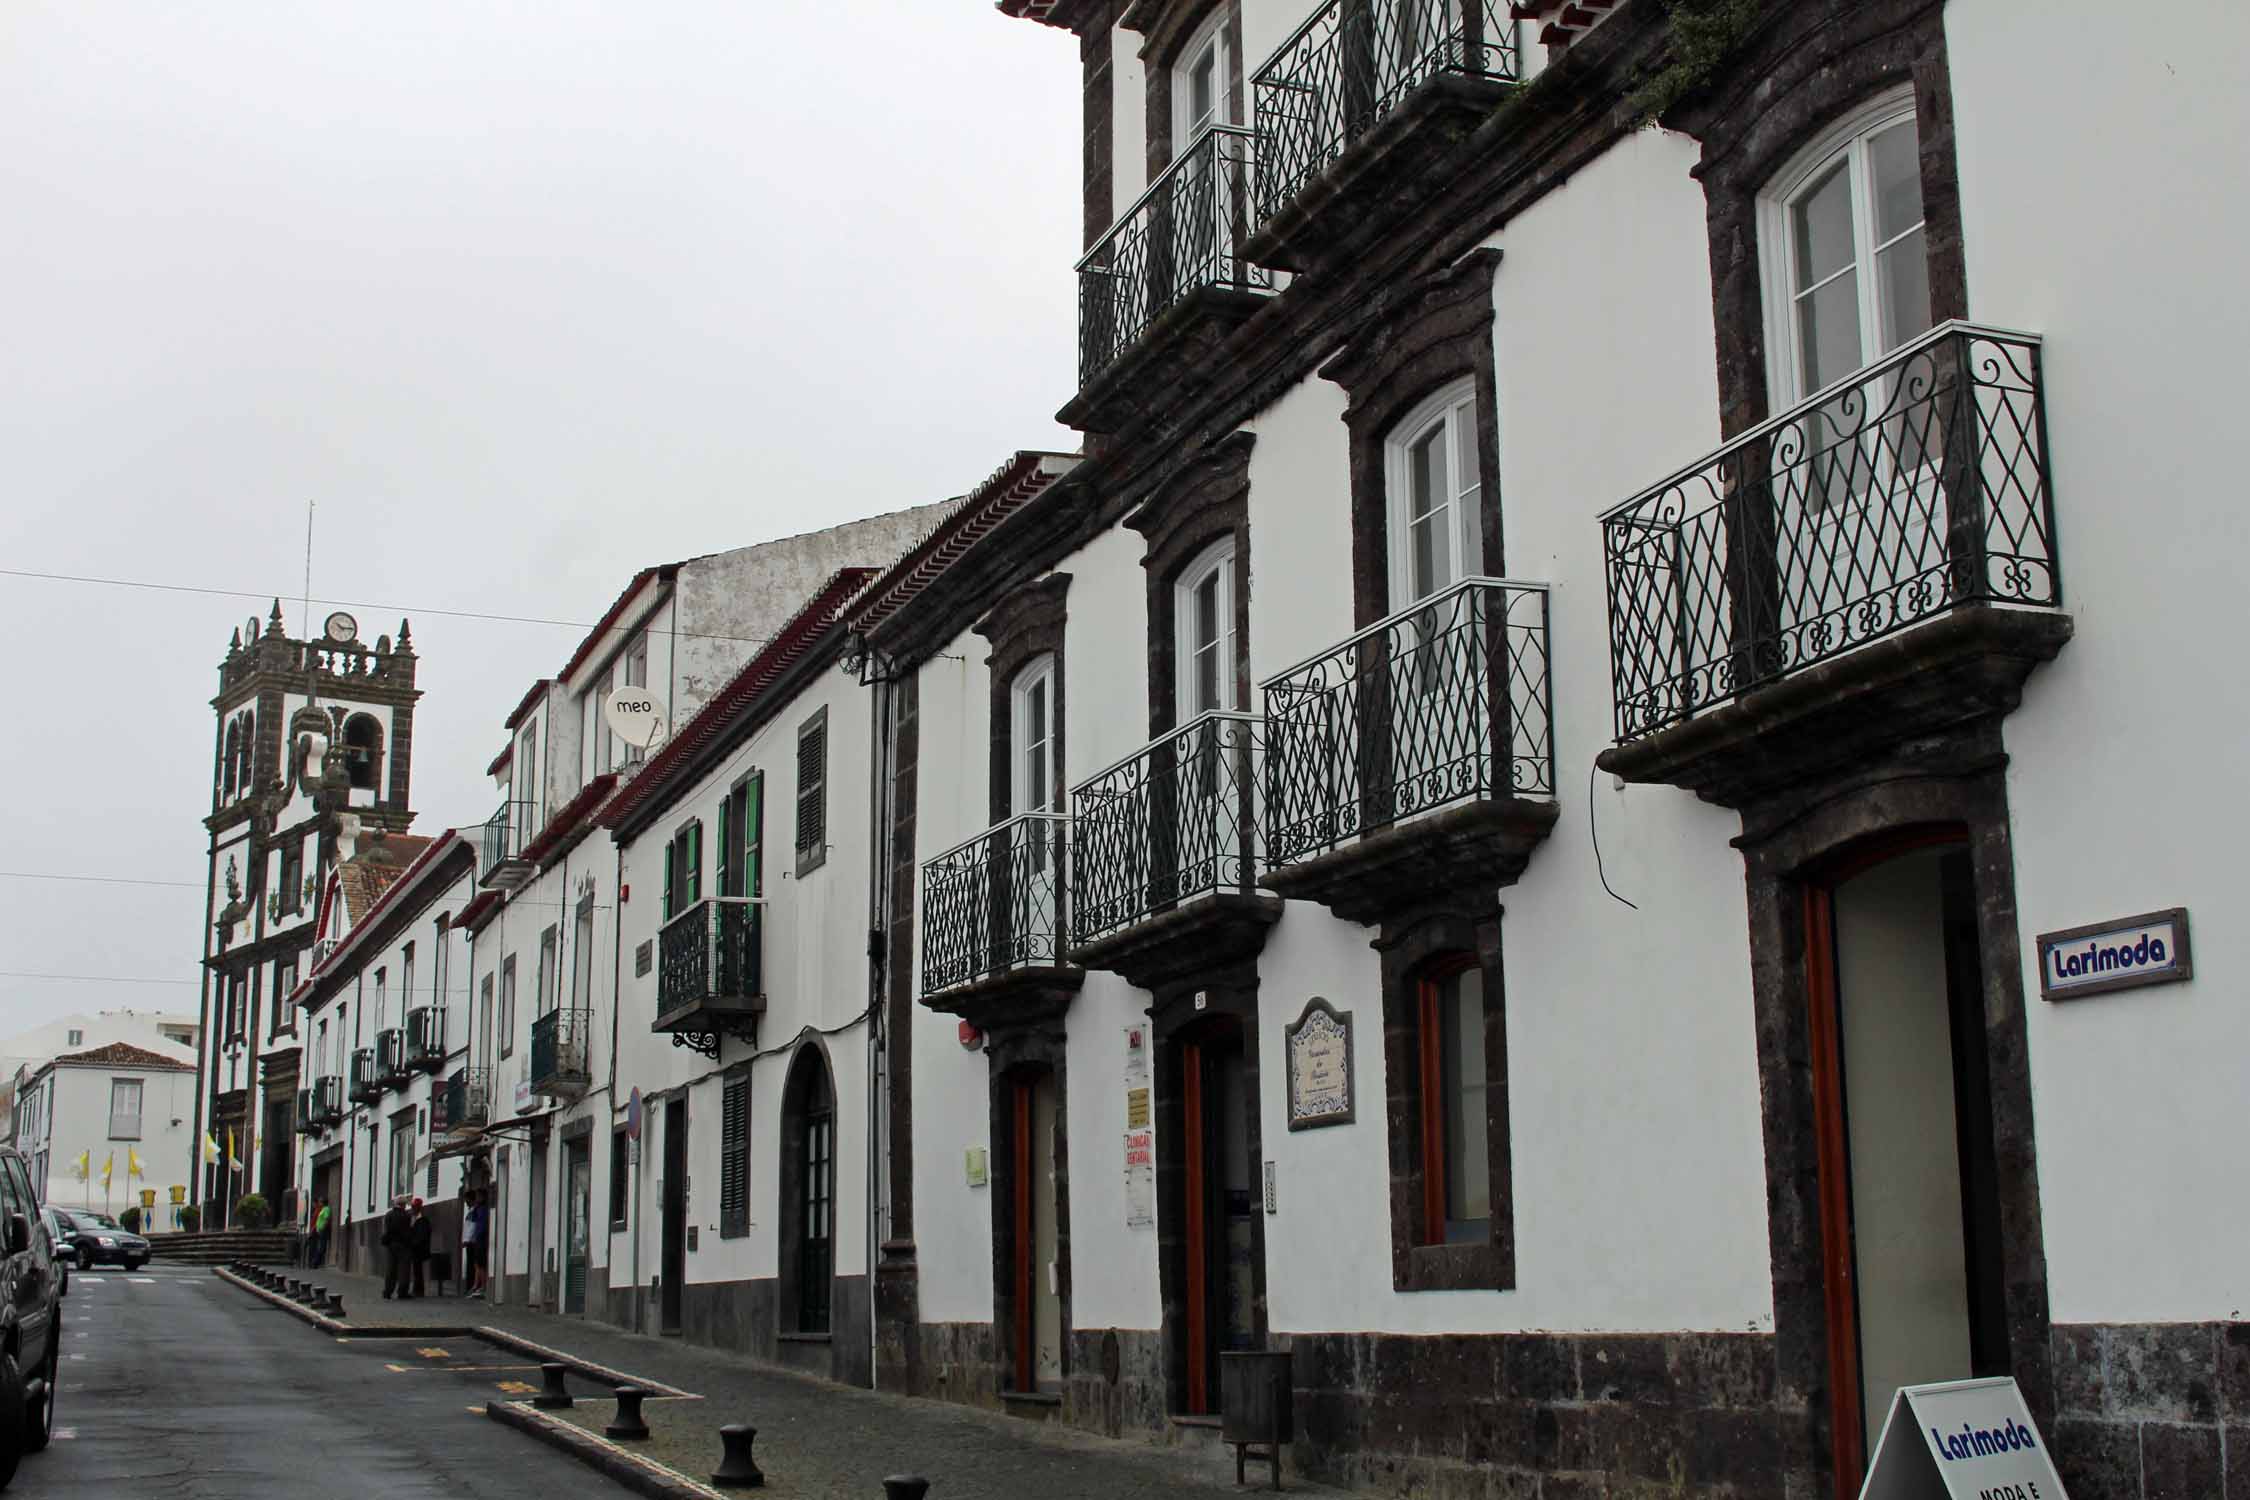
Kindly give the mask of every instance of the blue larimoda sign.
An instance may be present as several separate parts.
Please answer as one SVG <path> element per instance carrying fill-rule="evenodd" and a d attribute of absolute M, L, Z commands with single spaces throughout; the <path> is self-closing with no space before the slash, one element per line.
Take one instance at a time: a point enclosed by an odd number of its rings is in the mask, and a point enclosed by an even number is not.
<path fill-rule="evenodd" d="M 1859 1500 L 2067 1500 L 2066 1493 L 2012 1376 L 1903 1387 L 1895 1396 Z"/>
<path fill-rule="evenodd" d="M 2188 914 L 2184 908 L 2174 908 L 2094 925 L 2041 934 L 2037 941 L 2043 999 L 2057 1001 L 2147 985 L 2182 981 L 2192 977 Z"/>

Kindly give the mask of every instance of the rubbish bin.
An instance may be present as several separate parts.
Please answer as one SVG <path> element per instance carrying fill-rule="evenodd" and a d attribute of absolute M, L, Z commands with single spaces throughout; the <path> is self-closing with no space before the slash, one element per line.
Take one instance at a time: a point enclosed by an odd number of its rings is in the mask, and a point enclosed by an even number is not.
<path fill-rule="evenodd" d="M 1270 1488 L 1281 1489 L 1281 1446 L 1293 1440 L 1292 1356 L 1286 1351 L 1225 1351 L 1221 1353 L 1221 1400 L 1222 1440 L 1236 1448 L 1238 1485 L 1244 1482 L 1245 1457 L 1258 1457 L 1270 1462 Z M 1265 1447 L 1263 1454 L 1248 1451 L 1256 1444 Z"/>

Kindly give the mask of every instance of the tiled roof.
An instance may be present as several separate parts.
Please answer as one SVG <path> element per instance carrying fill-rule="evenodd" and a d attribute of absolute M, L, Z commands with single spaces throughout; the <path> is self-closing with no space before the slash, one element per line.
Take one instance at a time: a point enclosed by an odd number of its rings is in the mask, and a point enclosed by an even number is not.
<path fill-rule="evenodd" d="M 607 636 L 634 597 L 651 581 L 669 581 L 676 576 L 683 563 L 675 562 L 644 569 L 637 573 L 609 608 L 583 639 L 579 646 L 557 675 L 556 680 L 567 681 L 597 648 Z"/>
<path fill-rule="evenodd" d="M 878 571 L 868 567 L 847 568 L 838 571 L 723 688 L 676 732 L 602 812 L 601 822 L 614 830 L 628 823 L 637 809 L 659 804 L 665 792 L 701 749 L 726 732 L 742 711 L 755 704 L 767 688 L 840 622 L 844 610 Z"/>
<path fill-rule="evenodd" d="M 518 727 L 548 690 L 549 684 L 546 680 L 540 680 L 531 687 L 505 722 L 505 726 L 512 731 Z"/>
<path fill-rule="evenodd" d="M 574 845 L 592 826 L 591 814 L 597 811 L 619 781 L 616 773 L 606 773 L 593 779 L 567 803 L 551 815 L 542 831 L 522 850 L 522 858 L 543 869 Z"/>
<path fill-rule="evenodd" d="M 849 613 L 849 629 L 867 636 L 922 592 L 951 565 L 1079 461 L 1075 455 L 1023 450 L 1013 456 L 959 503 L 925 540 L 909 551 L 869 587 Z"/>
<path fill-rule="evenodd" d="M 387 834 L 350 859 L 339 863 L 337 871 L 348 914 L 355 927 L 372 910 L 392 884 L 426 853 L 434 838 L 403 834 Z"/>
<path fill-rule="evenodd" d="M 161 1071 L 195 1072 L 195 1064 L 161 1054 L 126 1042 L 115 1042 L 95 1049 L 58 1056 L 54 1061 L 57 1066 L 116 1067 Z"/>

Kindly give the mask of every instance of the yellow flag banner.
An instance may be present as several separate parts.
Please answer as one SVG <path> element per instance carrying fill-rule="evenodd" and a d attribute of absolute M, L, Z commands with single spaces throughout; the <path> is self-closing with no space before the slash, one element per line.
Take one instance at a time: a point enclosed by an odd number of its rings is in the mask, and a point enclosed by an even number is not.
<path fill-rule="evenodd" d="M 226 1159 L 230 1171 L 238 1172 L 243 1170 L 243 1165 L 237 1154 L 235 1133 L 231 1125 L 228 1130 Z"/>
<path fill-rule="evenodd" d="M 81 1182 L 90 1181 L 90 1150 L 81 1152 L 74 1165 L 73 1174 L 76 1179 Z"/>
<path fill-rule="evenodd" d="M 128 1180 L 146 1175 L 144 1166 L 135 1149 L 128 1147 Z"/>
<path fill-rule="evenodd" d="M 207 1164 L 216 1163 L 219 1159 L 219 1150 L 214 1135 L 207 1130 L 204 1140 L 203 1158 Z"/>
<path fill-rule="evenodd" d="M 105 1159 L 105 1163 L 102 1175 L 102 1182 L 106 1190 L 110 1187 L 114 1168 L 114 1150 Z"/>

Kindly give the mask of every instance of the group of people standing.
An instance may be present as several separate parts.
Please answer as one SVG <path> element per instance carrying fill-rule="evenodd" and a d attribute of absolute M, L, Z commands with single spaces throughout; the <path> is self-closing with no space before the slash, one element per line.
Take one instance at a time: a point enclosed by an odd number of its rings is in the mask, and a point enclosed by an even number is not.
<path fill-rule="evenodd" d="M 403 1194 L 394 1198 L 382 1221 L 379 1241 L 384 1253 L 385 1274 L 384 1299 L 425 1297 L 430 1268 L 441 1256 L 434 1244 L 435 1228 L 421 1198 Z M 463 1190 L 463 1296 L 481 1295 L 486 1288 L 490 1217 L 487 1189 L 467 1188 Z M 324 1196 L 315 1199 L 306 1222 L 305 1263 L 314 1269 L 326 1264 L 332 1229 L 332 1209 Z M 441 1267 L 436 1278 L 441 1284 L 446 1278 Z"/>

